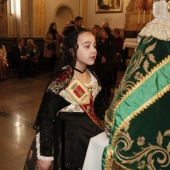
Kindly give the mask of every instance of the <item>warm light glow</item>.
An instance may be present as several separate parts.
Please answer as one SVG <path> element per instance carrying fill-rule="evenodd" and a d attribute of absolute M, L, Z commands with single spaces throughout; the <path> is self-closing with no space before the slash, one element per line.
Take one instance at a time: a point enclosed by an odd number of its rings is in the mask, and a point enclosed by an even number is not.
<path fill-rule="evenodd" d="M 138 24 L 140 24 L 140 9 L 138 12 Z"/>
<path fill-rule="evenodd" d="M 10 14 L 13 15 L 14 13 L 14 0 L 10 0 Z"/>
<path fill-rule="evenodd" d="M 143 24 L 145 24 L 145 17 L 146 13 L 145 15 L 145 9 L 143 12 Z"/>
<path fill-rule="evenodd" d="M 152 11 L 150 10 L 149 22 L 150 21 L 152 20 L 152 16 L 150 15 L 152 15 Z"/>
<path fill-rule="evenodd" d="M 22 123 L 20 121 L 20 115 L 17 115 L 17 117 L 15 121 L 15 126 L 16 124 L 15 131 L 15 137 L 18 145 L 21 141 L 21 134 L 24 126 L 22 126 Z"/>
<path fill-rule="evenodd" d="M 20 17 L 20 12 L 21 14 L 20 9 L 21 11 L 20 6 L 20 0 L 16 0 L 16 15 L 19 19 Z"/>

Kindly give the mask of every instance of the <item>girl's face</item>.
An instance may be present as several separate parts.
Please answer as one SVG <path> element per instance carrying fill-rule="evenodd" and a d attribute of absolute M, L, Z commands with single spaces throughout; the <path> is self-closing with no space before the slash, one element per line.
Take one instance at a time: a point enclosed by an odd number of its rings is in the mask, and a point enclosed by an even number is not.
<path fill-rule="evenodd" d="M 97 52 L 96 49 L 96 43 L 95 38 L 93 34 L 89 32 L 85 32 L 83 33 L 82 33 L 78 36 L 78 40 L 77 45 L 78 43 L 77 56 L 76 67 L 78 68 L 82 68 L 87 66 L 85 65 L 93 65 L 95 61 Z"/>

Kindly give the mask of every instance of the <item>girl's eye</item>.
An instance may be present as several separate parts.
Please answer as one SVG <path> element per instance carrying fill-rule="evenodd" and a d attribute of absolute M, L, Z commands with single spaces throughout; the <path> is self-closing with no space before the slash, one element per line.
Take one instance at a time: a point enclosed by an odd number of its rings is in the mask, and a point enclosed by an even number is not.
<path fill-rule="evenodd" d="M 85 48 L 89 48 L 91 46 L 85 46 Z"/>
<path fill-rule="evenodd" d="M 95 46 L 94 44 L 94 48 L 97 48 L 96 44 Z"/>

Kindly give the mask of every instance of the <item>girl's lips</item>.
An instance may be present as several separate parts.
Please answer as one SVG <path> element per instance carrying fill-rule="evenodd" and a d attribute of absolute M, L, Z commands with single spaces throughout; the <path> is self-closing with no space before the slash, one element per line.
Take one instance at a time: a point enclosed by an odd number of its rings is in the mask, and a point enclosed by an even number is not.
<path fill-rule="evenodd" d="M 89 57 L 94 60 L 96 57 L 97 56 L 91 56 L 93 57 Z"/>

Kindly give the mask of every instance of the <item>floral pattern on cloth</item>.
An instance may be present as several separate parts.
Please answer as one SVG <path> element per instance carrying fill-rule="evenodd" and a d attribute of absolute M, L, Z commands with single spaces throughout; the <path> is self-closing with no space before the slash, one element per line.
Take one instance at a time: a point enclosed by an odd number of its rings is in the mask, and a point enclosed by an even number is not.
<path fill-rule="evenodd" d="M 170 167 L 170 142 L 166 143 L 164 146 L 165 138 L 170 137 L 170 129 L 168 129 L 162 133 L 161 130 L 157 132 L 156 144 L 154 144 L 147 142 L 147 137 L 143 136 L 138 136 L 137 140 L 133 140 L 130 135 L 128 131 L 130 126 L 130 122 L 128 122 L 123 128 L 117 137 L 117 141 L 115 144 L 115 150 L 114 154 L 119 160 L 123 164 L 128 164 L 126 163 L 132 164 L 136 162 L 137 164 L 138 170 L 142 170 L 146 169 L 153 170 L 157 170 L 156 166 L 155 168 L 155 164 L 156 160 L 160 165 L 160 169 Z M 135 152 L 131 155 L 125 156 L 125 152 L 126 152 L 132 149 L 133 145 L 139 146 L 135 149 L 139 152 Z"/>
<path fill-rule="evenodd" d="M 141 49 L 137 49 L 131 60 L 127 69 L 122 79 L 118 89 L 116 90 L 112 103 L 116 103 L 115 105 L 111 104 L 110 109 L 111 110 L 115 110 L 118 104 L 123 98 L 123 97 L 127 95 L 127 93 L 131 93 L 132 89 L 136 86 L 137 86 L 137 83 L 140 83 L 154 66 L 156 66 L 157 62 L 153 53 L 154 48 L 155 49 L 157 42 L 154 41 L 153 43 L 146 48 L 144 52 L 141 51 Z M 110 113 L 112 114 L 107 113 L 109 114 L 106 114 L 105 119 L 108 125 L 106 131 L 108 135 L 111 131 L 110 127 L 111 129 L 113 126 L 114 118 L 114 114 Z M 140 41 L 140 43 L 146 44 L 152 42 L 153 38 L 154 37 L 148 38 L 147 37 Z M 142 70 L 141 68 L 142 66 Z"/>
<path fill-rule="evenodd" d="M 159 169 L 164 170 L 170 170 L 170 160 L 169 149 L 170 145 L 169 122 L 170 118 L 169 113 L 170 107 L 168 103 L 169 102 L 170 94 L 170 51 L 169 41 L 165 41 L 159 40 L 153 37 L 142 37 L 140 42 L 130 62 L 118 88 L 115 93 L 115 95 L 111 104 L 105 115 L 106 131 L 109 137 L 109 144 L 105 148 L 102 161 L 103 170 L 108 170 L 112 167 L 122 170 L 132 169 L 155 170 Z"/>

